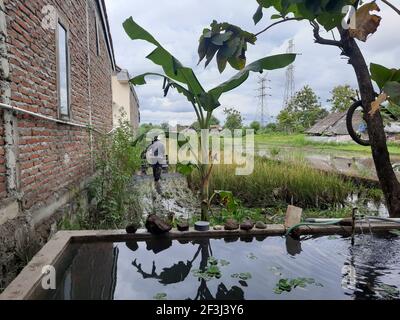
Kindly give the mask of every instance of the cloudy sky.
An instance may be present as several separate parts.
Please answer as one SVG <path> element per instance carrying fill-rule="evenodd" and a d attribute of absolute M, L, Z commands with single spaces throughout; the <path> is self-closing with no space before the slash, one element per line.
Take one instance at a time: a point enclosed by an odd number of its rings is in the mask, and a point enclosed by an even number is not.
<path fill-rule="evenodd" d="M 228 67 L 222 75 L 218 71 L 215 60 L 204 70 L 204 64 L 197 66 L 198 57 L 197 53 L 198 39 L 203 29 L 215 19 L 219 22 L 229 22 L 237 25 L 248 31 L 256 33 L 271 22 L 267 19 L 273 11 L 264 11 L 264 18 L 256 27 L 251 19 L 258 5 L 254 0 L 106 0 L 117 62 L 120 67 L 128 69 L 132 76 L 151 71 L 160 71 L 158 67 L 145 58 L 155 47 L 143 41 L 131 41 L 125 33 L 122 26 L 123 21 L 130 16 L 140 25 L 152 33 L 159 42 L 185 65 L 193 68 L 206 90 L 210 89 L 234 75 L 235 71 Z M 249 62 L 268 55 L 286 52 L 289 39 L 295 39 L 295 52 L 300 53 L 295 62 L 295 85 L 297 90 L 309 84 L 320 98 L 323 106 L 329 108 L 327 100 L 333 87 L 340 84 L 349 84 L 356 87 L 355 75 L 345 59 L 341 59 L 338 48 L 314 44 L 311 28 L 307 22 L 289 22 L 277 26 L 260 36 L 255 46 L 250 46 L 247 54 Z M 160 123 L 165 122 L 189 124 L 195 120 L 195 114 L 185 98 L 174 92 L 164 99 L 162 89 L 162 80 L 154 78 L 150 80 L 146 86 L 135 87 L 141 103 L 142 122 Z M 400 35 L 394 30 L 399 30 L 400 17 L 382 3 L 380 15 L 384 18 L 377 33 L 371 36 L 366 43 L 360 43 L 368 63 L 373 62 L 399 68 L 400 46 Z M 224 120 L 223 107 L 234 107 L 242 113 L 247 123 L 261 118 L 260 102 L 256 99 L 258 74 L 253 74 L 244 85 L 224 95 L 221 99 L 222 107 L 215 113 L 219 119 Z M 268 72 L 270 87 L 267 108 L 269 116 L 276 116 L 282 108 L 285 84 L 285 69 Z M 322 34 L 327 38 L 332 34 Z M 394 4 L 400 0 L 393 0 Z"/>

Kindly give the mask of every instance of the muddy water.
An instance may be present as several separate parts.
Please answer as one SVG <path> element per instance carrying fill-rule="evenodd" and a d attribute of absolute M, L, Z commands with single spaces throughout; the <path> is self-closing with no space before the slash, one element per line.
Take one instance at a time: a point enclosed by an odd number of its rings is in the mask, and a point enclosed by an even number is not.
<path fill-rule="evenodd" d="M 337 236 L 310 238 L 299 241 L 289 238 L 278 237 L 237 239 L 206 239 L 183 242 L 159 239 L 145 242 L 75 244 L 76 253 L 67 266 L 66 270 L 57 286 L 58 290 L 51 298 L 56 299 L 193 299 L 203 300 L 252 299 L 399 299 L 400 281 L 400 238 L 393 235 L 373 235 L 365 234 L 357 236 L 354 247 L 349 239 Z M 278 284 L 293 281 L 298 284 L 287 287 Z M 207 270 L 212 270 L 216 276 L 212 276 Z"/>
<path fill-rule="evenodd" d="M 378 180 L 373 160 L 371 156 L 365 155 L 358 153 L 334 150 L 320 150 L 313 148 L 281 147 L 273 146 L 265 144 L 257 144 L 256 151 L 258 155 L 282 161 L 299 162 L 304 162 L 317 169 L 328 171 L 331 171 L 350 176 L 372 179 L 377 181 Z M 392 163 L 400 163 L 400 157 L 392 157 Z M 273 154 L 272 150 L 276 151 L 279 154 Z M 400 173 L 397 173 L 400 177 Z"/>

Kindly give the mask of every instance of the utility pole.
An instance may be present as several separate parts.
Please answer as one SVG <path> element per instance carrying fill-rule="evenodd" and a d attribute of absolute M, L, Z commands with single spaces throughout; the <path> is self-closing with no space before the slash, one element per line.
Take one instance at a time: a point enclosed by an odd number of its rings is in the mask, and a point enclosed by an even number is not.
<path fill-rule="evenodd" d="M 294 96 L 295 88 L 294 70 L 295 70 L 294 64 L 292 64 L 287 68 L 286 73 L 285 91 L 284 94 L 284 103 L 283 108 L 286 108 L 293 97 Z M 294 53 L 295 49 L 294 41 L 292 40 L 293 39 L 289 40 L 289 45 L 287 51 L 287 53 Z"/>
<path fill-rule="evenodd" d="M 267 83 L 272 81 L 268 79 L 266 74 L 264 77 L 259 77 L 258 83 L 259 87 L 257 90 L 259 94 L 256 96 L 260 99 L 261 107 L 261 116 L 260 121 L 261 127 L 265 127 L 265 123 L 266 115 L 268 115 L 266 97 L 271 97 L 272 95 L 267 93 L 267 89 L 271 89 L 271 87 L 267 86 Z"/>

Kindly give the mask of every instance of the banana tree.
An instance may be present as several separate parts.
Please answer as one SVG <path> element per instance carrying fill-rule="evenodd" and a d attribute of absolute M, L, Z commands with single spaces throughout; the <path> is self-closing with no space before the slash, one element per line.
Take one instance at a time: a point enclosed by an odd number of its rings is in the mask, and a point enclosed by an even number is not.
<path fill-rule="evenodd" d="M 175 89 L 186 98 L 193 108 L 197 117 L 200 128 L 210 130 L 210 124 L 214 110 L 221 105 L 219 101 L 222 94 L 238 87 L 248 79 L 250 72 L 257 72 L 261 73 L 265 70 L 271 70 L 285 67 L 294 62 L 296 54 L 282 54 L 265 57 L 250 64 L 240 70 L 237 74 L 227 81 L 208 91 L 203 88 L 195 74 L 191 68 L 185 66 L 162 46 L 152 35 L 136 23 L 132 17 L 123 22 L 123 26 L 129 37 L 133 40 L 143 40 L 153 44 L 156 48 L 146 57 L 151 61 L 163 69 L 163 73 L 148 72 L 134 77 L 129 81 L 134 85 L 142 85 L 146 84 L 146 78 L 152 76 L 163 78 L 163 84 L 164 96 L 166 96 L 171 88 Z M 201 180 L 201 217 L 203 221 L 208 221 L 209 197 L 209 180 L 212 169 L 212 165 L 208 165 L 209 161 L 203 161 L 204 163 L 198 163 L 197 166 L 200 172 Z M 226 34 L 219 35 L 218 39 L 212 39 L 212 32 L 204 36 L 217 44 L 225 39 L 232 37 L 236 39 L 232 44 L 230 48 L 230 55 L 234 51 L 238 51 L 242 52 L 242 48 L 245 43 L 246 33 L 237 28 L 234 32 L 229 30 L 225 32 Z M 201 154 L 201 160 L 209 156 L 206 146 L 200 144 Z M 208 53 L 207 57 L 210 61 L 214 55 Z M 230 59 L 230 63 L 234 64 L 236 60 Z M 205 29 L 204 33 L 208 33 Z"/>

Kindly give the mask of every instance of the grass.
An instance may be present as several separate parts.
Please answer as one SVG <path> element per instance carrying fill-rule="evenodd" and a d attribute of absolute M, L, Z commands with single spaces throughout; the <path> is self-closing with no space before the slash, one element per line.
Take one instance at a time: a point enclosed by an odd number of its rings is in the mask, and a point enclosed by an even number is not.
<path fill-rule="evenodd" d="M 324 143 L 312 141 L 307 140 L 305 134 L 295 134 L 291 135 L 282 133 L 278 133 L 274 134 L 261 134 L 255 136 L 255 140 L 256 144 L 265 144 L 275 146 L 302 147 L 314 148 L 321 150 L 336 150 L 352 152 L 361 153 L 371 153 L 370 147 L 366 147 L 359 145 L 354 142 L 345 142 L 341 143 L 331 142 Z M 392 142 L 388 142 L 388 146 L 390 154 L 400 155 L 400 144 Z"/>
<path fill-rule="evenodd" d="M 336 204 L 343 204 L 350 193 L 356 189 L 352 183 L 344 180 L 334 173 L 321 172 L 302 163 L 284 163 L 257 157 L 254 164 L 254 170 L 253 174 L 246 176 L 235 176 L 235 165 L 219 165 L 215 166 L 210 181 L 210 190 L 224 190 L 231 191 L 235 197 L 242 201 L 245 206 L 266 208 L 292 204 L 307 208 L 306 207 L 327 209 L 332 207 Z M 194 182 L 198 181 L 199 176 L 195 173 L 193 177 Z"/>

